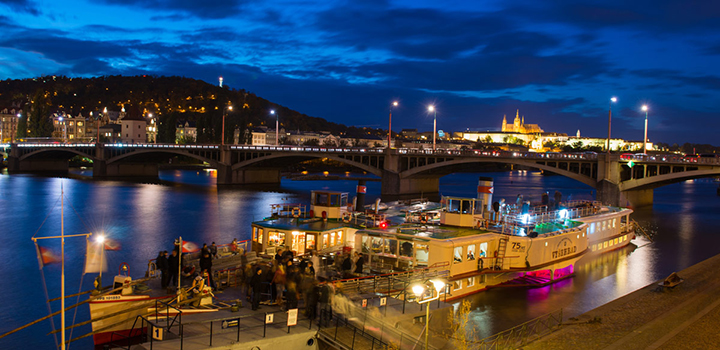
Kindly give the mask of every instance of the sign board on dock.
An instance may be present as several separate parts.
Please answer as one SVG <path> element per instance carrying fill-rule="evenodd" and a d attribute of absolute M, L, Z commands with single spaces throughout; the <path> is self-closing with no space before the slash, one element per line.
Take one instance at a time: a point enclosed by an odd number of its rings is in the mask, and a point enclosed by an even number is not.
<path fill-rule="evenodd" d="M 380 306 L 385 306 L 387 302 L 386 297 L 382 297 L 384 298 L 380 298 Z"/>
<path fill-rule="evenodd" d="M 367 303 L 368 303 L 367 299 L 363 299 L 362 302 L 362 307 L 365 308 L 367 307 Z"/>
<path fill-rule="evenodd" d="M 287 325 L 288 327 L 297 325 L 298 314 L 298 310 L 296 307 L 295 309 L 291 309 L 287 311 L 288 315 L 287 321 Z"/>
<path fill-rule="evenodd" d="M 152 338 L 155 340 L 163 340 L 164 334 L 164 329 L 161 327 L 159 327 L 153 326 Z"/>
<path fill-rule="evenodd" d="M 225 320 L 222 322 L 222 329 L 225 329 L 231 327 L 237 327 L 239 324 L 239 318 L 235 319 L 231 319 Z"/>
<path fill-rule="evenodd" d="M 265 324 L 271 324 L 273 323 L 274 315 L 273 313 L 266 313 L 265 322 Z"/>

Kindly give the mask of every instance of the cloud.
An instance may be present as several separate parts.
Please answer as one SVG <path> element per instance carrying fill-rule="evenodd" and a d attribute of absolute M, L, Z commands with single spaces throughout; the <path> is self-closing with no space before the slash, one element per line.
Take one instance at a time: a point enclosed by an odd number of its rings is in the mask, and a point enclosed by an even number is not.
<path fill-rule="evenodd" d="M 236 16 L 245 1 L 239 0 L 218 0 L 208 1 L 186 0 L 100 0 L 107 4 L 123 6 L 132 6 L 154 10 L 163 10 L 176 11 L 190 16 L 209 19 L 218 19 Z"/>
<path fill-rule="evenodd" d="M 36 16 L 41 14 L 41 13 L 34 3 L 28 0 L 0 0 L 0 4 L 5 5 L 14 11 L 20 12 L 24 12 Z"/>

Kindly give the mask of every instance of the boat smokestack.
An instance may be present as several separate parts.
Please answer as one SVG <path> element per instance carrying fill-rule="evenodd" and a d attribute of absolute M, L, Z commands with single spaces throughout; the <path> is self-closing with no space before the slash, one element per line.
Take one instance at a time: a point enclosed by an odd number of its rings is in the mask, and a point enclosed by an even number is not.
<path fill-rule="evenodd" d="M 366 184 L 366 180 L 358 180 L 357 193 L 355 209 L 355 211 L 362 211 L 364 210 L 364 206 L 366 191 L 367 191 Z"/>
<path fill-rule="evenodd" d="M 479 180 L 477 190 L 477 198 L 482 200 L 485 206 L 487 212 L 492 212 L 492 200 L 494 189 L 493 178 L 489 177 L 479 177 Z"/>

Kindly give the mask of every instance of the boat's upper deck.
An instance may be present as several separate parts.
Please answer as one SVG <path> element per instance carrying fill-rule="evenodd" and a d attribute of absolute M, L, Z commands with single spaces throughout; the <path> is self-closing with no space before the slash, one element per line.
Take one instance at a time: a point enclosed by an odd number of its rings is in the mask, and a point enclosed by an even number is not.
<path fill-rule="evenodd" d="M 293 218 L 279 217 L 277 218 L 253 222 L 252 225 L 271 229 L 286 231 L 322 232 L 331 231 L 346 228 L 357 228 L 351 223 L 347 223 L 337 220 L 328 220 L 324 221 L 321 219 L 301 219 Z"/>

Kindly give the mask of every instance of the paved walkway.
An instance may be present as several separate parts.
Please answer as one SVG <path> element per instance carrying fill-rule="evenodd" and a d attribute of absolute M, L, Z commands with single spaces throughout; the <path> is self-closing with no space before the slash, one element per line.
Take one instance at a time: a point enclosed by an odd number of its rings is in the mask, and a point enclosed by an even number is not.
<path fill-rule="evenodd" d="M 547 349 L 569 350 L 582 349 L 614 350 L 627 349 L 720 349 L 720 254 L 677 273 L 685 281 L 672 289 L 666 289 L 655 283 L 579 316 L 574 320 L 566 320 L 566 324 L 559 330 L 523 347 L 524 350 Z"/>

